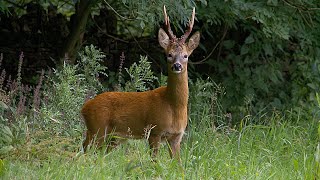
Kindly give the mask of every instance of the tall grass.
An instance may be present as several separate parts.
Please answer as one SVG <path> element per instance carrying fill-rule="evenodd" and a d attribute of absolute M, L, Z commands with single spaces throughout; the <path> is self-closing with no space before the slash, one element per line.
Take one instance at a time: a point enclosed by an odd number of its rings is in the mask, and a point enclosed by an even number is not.
<path fill-rule="evenodd" d="M 274 122 L 269 125 L 249 125 L 245 127 L 240 131 L 228 131 L 220 130 L 216 131 L 208 128 L 200 132 L 189 129 L 182 144 L 182 164 L 170 159 L 164 144 L 156 163 L 152 162 L 148 152 L 148 147 L 144 141 L 129 141 L 108 154 L 104 154 L 99 151 L 85 154 L 77 153 L 81 140 L 68 138 L 54 137 L 48 142 L 41 142 L 47 145 L 41 147 L 41 143 L 35 144 L 29 149 L 22 149 L 3 160 L 5 172 L 1 175 L 5 179 L 117 179 L 230 179 L 313 179 L 316 177 L 314 156 L 316 140 L 314 133 L 316 126 L 316 122 L 303 126 L 287 122 L 276 122 L 280 119 L 270 118 L 269 121 Z"/>
<path fill-rule="evenodd" d="M 102 90 L 103 86 L 96 79 L 98 74 L 105 74 L 106 69 L 99 63 L 104 56 L 92 46 L 80 54 L 82 61 L 76 66 L 67 65 L 44 78 L 40 79 L 44 87 L 37 86 L 32 92 L 42 99 L 40 105 L 37 98 L 31 102 L 36 105 L 29 106 L 29 112 L 17 116 L 13 113 L 9 116 L 1 115 L 0 134 L 8 136 L 8 140 L 0 136 L 0 150 L 7 147 L 4 151 L 0 151 L 0 179 L 315 179 L 319 178 L 319 150 L 317 150 L 318 138 L 317 130 L 319 126 L 317 119 L 309 115 L 307 119 L 301 119 L 301 116 L 290 112 L 271 112 L 254 116 L 248 113 L 243 119 L 237 120 L 232 119 L 232 114 L 223 111 L 220 102 L 226 92 L 221 85 L 215 84 L 211 79 L 190 81 L 189 86 L 190 91 L 189 104 L 189 124 L 182 142 L 181 164 L 169 158 L 167 144 L 163 144 L 156 162 L 151 161 L 147 140 L 131 140 L 107 154 L 93 148 L 85 155 L 81 150 L 83 126 L 79 113 L 82 103 L 89 97 Z M 150 65 L 144 57 L 139 63 L 126 70 L 130 77 L 130 81 L 122 83 L 125 89 L 135 90 L 139 91 L 138 87 L 149 88 L 148 84 L 156 79 L 148 67 Z M 9 104 L 1 100 L 0 111 L 7 115 L 9 110 L 15 112 L 18 103 Z M 143 72 L 142 68 L 148 71 L 147 75 Z M 235 124 L 234 120 L 240 122 Z"/>

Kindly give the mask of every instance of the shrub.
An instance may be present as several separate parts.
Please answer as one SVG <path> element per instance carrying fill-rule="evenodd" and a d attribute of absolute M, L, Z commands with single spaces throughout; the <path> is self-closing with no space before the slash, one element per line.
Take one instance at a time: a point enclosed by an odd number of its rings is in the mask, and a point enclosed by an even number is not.
<path fill-rule="evenodd" d="M 46 89 L 44 93 L 47 100 L 40 109 L 40 113 L 38 119 L 38 125 L 41 125 L 45 130 L 49 132 L 53 130 L 57 134 L 66 134 L 73 133 L 69 130 L 80 129 L 81 123 L 79 113 L 81 106 L 84 102 L 85 96 L 86 98 L 87 87 L 84 83 L 84 74 L 77 74 L 77 65 L 74 66 L 66 64 L 65 63 L 61 70 L 55 70 L 52 77 L 50 77 L 50 83 L 46 85 Z"/>
<path fill-rule="evenodd" d="M 78 135 L 83 129 L 83 125 L 80 114 L 81 107 L 88 98 L 103 90 L 103 86 L 99 80 L 99 76 L 102 75 L 107 76 L 105 70 L 108 68 L 101 64 L 105 55 L 92 45 L 84 48 L 84 50 L 79 53 L 79 62 L 75 65 L 64 64 L 62 68 L 54 70 L 52 78 L 50 76 L 50 82 L 46 86 L 45 94 L 46 100 L 40 110 L 39 118 L 41 126 L 47 131 L 52 131 L 58 134 L 71 135 L 76 133 Z"/>

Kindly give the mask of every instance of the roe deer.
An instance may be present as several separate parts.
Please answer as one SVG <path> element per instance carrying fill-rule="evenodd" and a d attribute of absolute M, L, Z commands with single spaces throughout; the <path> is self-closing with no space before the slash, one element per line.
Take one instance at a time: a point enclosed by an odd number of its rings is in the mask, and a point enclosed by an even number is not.
<path fill-rule="evenodd" d="M 105 92 L 86 102 L 83 107 L 81 112 L 83 116 L 87 129 L 86 136 L 83 146 L 85 151 L 90 142 L 95 139 L 98 147 L 102 145 L 106 139 L 111 139 L 107 147 L 115 145 L 119 142 L 119 138 L 114 138 L 114 136 L 125 138 L 144 138 L 145 132 L 148 129 L 148 141 L 151 149 L 152 157 L 156 156 L 161 142 L 164 140 L 168 141 L 169 147 L 170 158 L 177 157 L 180 162 L 180 143 L 186 127 L 187 123 L 188 85 L 188 77 L 187 68 L 188 58 L 193 51 L 198 46 L 200 39 L 200 33 L 196 32 L 187 43 L 185 42 L 192 30 L 194 22 L 195 12 L 195 8 L 193 8 L 193 12 L 186 31 L 184 35 L 180 38 L 176 38 L 170 27 L 169 17 L 167 16 L 165 6 L 164 7 L 165 26 L 167 30 L 167 34 L 161 27 L 158 34 L 158 40 L 162 48 L 164 49 L 167 56 L 168 74 L 168 79 L 167 86 L 144 92 Z"/>

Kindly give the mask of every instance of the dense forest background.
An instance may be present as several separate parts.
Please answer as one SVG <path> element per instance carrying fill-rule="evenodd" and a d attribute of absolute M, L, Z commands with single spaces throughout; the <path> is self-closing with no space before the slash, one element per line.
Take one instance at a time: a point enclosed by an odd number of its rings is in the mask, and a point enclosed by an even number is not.
<path fill-rule="evenodd" d="M 18 68 L 18 56 L 23 51 L 24 57 L 21 72 L 26 83 L 36 84 L 38 78 L 42 69 L 46 70 L 59 67 L 65 62 L 75 64 L 77 60 L 79 50 L 87 45 L 93 44 L 102 50 L 106 56 L 102 63 L 108 66 L 109 70 L 117 74 L 119 69 L 121 53 L 125 55 L 124 67 L 128 67 L 134 62 L 138 61 L 140 55 L 147 55 L 152 63 L 153 70 L 158 73 L 165 73 L 165 62 L 163 54 L 157 42 L 157 32 L 163 23 L 162 6 L 166 4 L 175 30 L 178 34 L 182 32 L 190 14 L 192 7 L 196 7 L 196 22 L 194 30 L 201 30 L 201 45 L 190 59 L 190 79 L 200 77 L 204 78 L 209 77 L 225 88 L 225 96 L 222 103 L 226 110 L 232 112 L 240 112 L 250 105 L 252 111 L 257 112 L 263 108 L 290 109 L 301 108 L 312 114 L 316 99 L 316 95 L 320 87 L 319 47 L 320 39 L 320 15 L 319 2 L 314 0 L 289 0 L 247 1 L 240 0 L 220 1 L 150 1 L 87 1 L 83 0 L 73 1 L 14 1 L 6 0 L 1 2 L 0 41 L 0 51 L 2 55 L 2 70 L 14 77 Z M 109 78 L 108 83 L 117 84 L 116 79 Z"/>
<path fill-rule="evenodd" d="M 141 55 L 147 56 L 151 64 L 152 71 L 159 77 L 166 74 L 166 65 L 163 53 L 157 42 L 157 32 L 163 23 L 162 6 L 166 4 L 175 31 L 179 36 L 183 31 L 191 12 L 192 7 L 196 7 L 196 20 L 194 31 L 200 30 L 201 34 L 201 45 L 190 58 L 189 69 L 190 81 L 195 81 L 199 78 L 204 80 L 208 78 L 217 84 L 219 97 L 219 110 L 234 117 L 232 121 L 237 124 L 241 119 L 249 114 L 259 114 L 276 110 L 282 111 L 287 110 L 307 116 L 318 116 L 317 95 L 320 89 L 319 45 L 320 39 L 320 15 L 319 2 L 315 1 L 235 1 L 174 1 L 151 2 L 147 1 L 14 1 L 6 0 L 1 3 L 0 42 L 1 62 L 1 86 L 3 98 L 16 99 L 12 105 L 17 106 L 22 104 L 28 107 L 32 106 L 32 102 L 24 102 L 22 97 L 29 97 L 26 89 L 25 95 L 9 96 L 13 92 L 17 93 L 15 82 L 23 84 L 31 89 L 36 86 L 44 75 L 55 69 L 60 69 L 66 64 L 73 65 L 80 64 L 81 54 L 85 46 L 93 45 L 102 51 L 103 57 L 98 64 L 105 66 L 109 70 L 102 72 L 95 69 L 91 74 L 96 73 L 104 87 L 96 90 L 94 94 L 104 91 L 120 90 L 118 86 L 130 79 L 133 75 L 123 75 L 122 68 L 128 68 L 139 61 Z M 142 90 L 156 87 L 160 84 L 155 81 Z M 84 94 L 91 94 L 87 90 Z"/>

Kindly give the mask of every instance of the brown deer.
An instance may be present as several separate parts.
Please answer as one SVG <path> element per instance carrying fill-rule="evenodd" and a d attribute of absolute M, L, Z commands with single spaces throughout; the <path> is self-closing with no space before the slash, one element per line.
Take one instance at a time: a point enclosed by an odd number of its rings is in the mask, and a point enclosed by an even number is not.
<path fill-rule="evenodd" d="M 86 137 L 83 146 L 85 151 L 90 143 L 95 139 L 97 146 L 101 146 L 107 139 L 111 140 L 108 145 L 108 148 L 118 143 L 121 139 L 134 138 L 138 139 L 146 137 L 152 150 L 152 157 L 156 156 L 159 148 L 162 141 L 167 141 L 169 145 L 169 152 L 171 157 L 176 157 L 180 159 L 180 143 L 186 127 L 187 123 L 188 85 L 188 75 L 187 70 L 188 58 L 193 51 L 198 46 L 200 39 L 200 33 L 196 32 L 186 44 L 186 41 L 192 30 L 194 22 L 195 12 L 194 7 L 191 19 L 189 21 L 188 28 L 185 33 L 181 38 L 176 38 L 170 27 L 169 17 L 167 16 L 165 6 L 164 7 L 164 15 L 167 32 L 160 28 L 158 35 L 158 41 L 165 51 L 167 56 L 168 74 L 168 79 L 167 86 L 144 92 L 105 92 L 86 102 L 81 111 L 87 128 Z"/>

